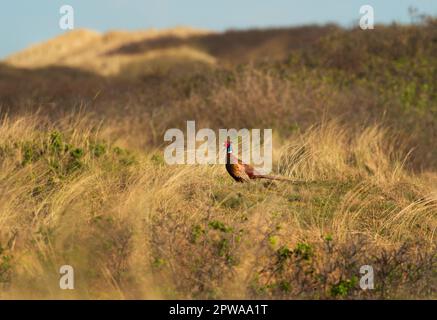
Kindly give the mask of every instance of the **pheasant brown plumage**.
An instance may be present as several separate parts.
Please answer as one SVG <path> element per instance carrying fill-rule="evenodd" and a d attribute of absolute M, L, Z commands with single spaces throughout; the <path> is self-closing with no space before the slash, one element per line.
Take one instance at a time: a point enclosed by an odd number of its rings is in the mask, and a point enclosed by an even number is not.
<path fill-rule="evenodd" d="M 248 164 L 243 163 L 240 159 L 236 158 L 232 153 L 232 146 L 229 137 L 226 143 L 226 169 L 229 174 L 235 181 L 240 182 L 247 182 L 251 180 L 258 179 L 280 180 L 291 181 L 291 179 L 283 177 L 279 177 L 261 174 L 257 172 L 254 167 Z"/>

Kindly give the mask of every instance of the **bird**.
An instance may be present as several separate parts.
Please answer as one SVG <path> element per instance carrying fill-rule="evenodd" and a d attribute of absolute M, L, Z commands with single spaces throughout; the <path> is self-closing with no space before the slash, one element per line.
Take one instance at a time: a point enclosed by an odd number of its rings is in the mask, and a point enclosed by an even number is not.
<path fill-rule="evenodd" d="M 272 180 L 289 181 L 293 181 L 290 179 L 285 177 L 266 175 L 257 172 L 255 168 L 249 164 L 245 164 L 239 159 L 233 155 L 232 145 L 231 141 L 229 137 L 225 143 L 226 151 L 226 169 L 230 176 L 236 181 L 242 183 L 249 182 L 250 180 L 263 179 Z"/>

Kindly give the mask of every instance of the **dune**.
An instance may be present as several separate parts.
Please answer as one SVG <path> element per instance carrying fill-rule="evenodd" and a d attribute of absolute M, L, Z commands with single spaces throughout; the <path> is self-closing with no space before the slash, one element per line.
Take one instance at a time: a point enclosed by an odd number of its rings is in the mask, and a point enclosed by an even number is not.
<path fill-rule="evenodd" d="M 126 65 L 141 65 L 137 62 L 151 61 L 155 58 L 185 59 L 213 65 L 216 60 L 208 54 L 192 48 L 173 48 L 169 50 L 151 50 L 145 53 L 127 55 L 122 53 L 114 54 L 108 54 L 119 48 L 130 44 L 169 37 L 179 39 L 184 39 L 188 37 L 211 34 L 211 31 L 204 30 L 187 27 L 176 27 L 169 29 L 159 30 L 153 29 L 141 31 L 121 31 L 115 30 L 102 33 L 86 29 L 79 29 L 67 32 L 55 38 L 33 46 L 7 57 L 3 62 L 7 65 L 15 67 L 32 69 L 53 66 L 66 66 L 95 72 L 101 75 L 117 75 Z"/>

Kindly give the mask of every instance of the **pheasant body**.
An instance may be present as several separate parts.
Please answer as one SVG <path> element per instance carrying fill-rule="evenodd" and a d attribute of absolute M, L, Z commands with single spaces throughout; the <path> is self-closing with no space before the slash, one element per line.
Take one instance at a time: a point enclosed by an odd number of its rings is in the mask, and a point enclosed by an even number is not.
<path fill-rule="evenodd" d="M 247 182 L 251 179 L 253 179 L 253 169 L 250 165 L 244 164 L 238 159 L 236 159 L 232 164 L 230 159 L 234 157 L 228 153 L 227 158 L 226 165 L 226 169 L 227 171 L 234 180 L 238 182 Z"/>
<path fill-rule="evenodd" d="M 239 159 L 232 154 L 232 146 L 229 138 L 226 144 L 227 151 L 226 154 L 226 169 L 229 174 L 235 181 L 243 183 L 244 182 L 248 182 L 255 179 L 261 179 L 278 180 L 291 181 L 291 179 L 283 177 L 279 177 L 261 174 L 257 172 L 253 166 L 244 163 Z"/>

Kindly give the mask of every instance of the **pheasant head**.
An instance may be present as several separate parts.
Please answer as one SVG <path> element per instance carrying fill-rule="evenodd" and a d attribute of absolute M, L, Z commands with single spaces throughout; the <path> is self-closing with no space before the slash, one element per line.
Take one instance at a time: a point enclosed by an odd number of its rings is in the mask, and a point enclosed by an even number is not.
<path fill-rule="evenodd" d="M 232 144 L 230 139 L 228 136 L 226 143 L 225 141 L 226 152 L 227 154 L 231 154 L 232 152 Z"/>

